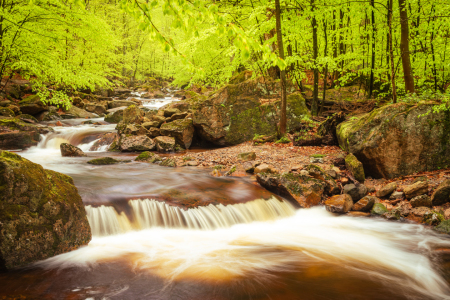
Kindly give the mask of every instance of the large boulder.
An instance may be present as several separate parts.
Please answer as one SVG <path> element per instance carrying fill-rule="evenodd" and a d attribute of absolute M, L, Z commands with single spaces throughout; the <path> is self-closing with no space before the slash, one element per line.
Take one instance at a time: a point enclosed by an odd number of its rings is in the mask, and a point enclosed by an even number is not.
<path fill-rule="evenodd" d="M 22 113 L 32 115 L 36 115 L 44 111 L 48 111 L 48 106 L 42 102 L 39 96 L 37 95 L 32 95 L 28 97 L 19 102 L 20 110 Z"/>
<path fill-rule="evenodd" d="M 132 105 L 128 107 L 123 111 L 123 123 L 126 124 L 134 123 L 141 124 L 143 120 L 144 112 L 141 110 L 135 105 Z"/>
<path fill-rule="evenodd" d="M 85 108 L 86 111 L 100 115 L 101 115 L 105 114 L 107 110 L 105 106 L 103 105 L 98 104 L 94 103 L 90 103 L 86 105 Z"/>
<path fill-rule="evenodd" d="M 364 182 L 365 178 L 364 169 L 362 163 L 352 154 L 350 154 L 346 156 L 345 160 L 345 164 L 347 168 L 356 180 L 360 182 Z"/>
<path fill-rule="evenodd" d="M 431 200 L 433 205 L 436 206 L 442 205 L 448 202 L 450 202 L 450 179 L 443 181 L 437 188 L 432 195 Z"/>
<path fill-rule="evenodd" d="M 48 133 L 50 130 L 49 128 L 36 126 L 23 121 L 18 118 L 0 118 L 0 149 L 5 150 L 25 149 L 26 148 L 37 145 L 40 139 L 40 134 Z"/>
<path fill-rule="evenodd" d="M 173 137 L 176 139 L 177 144 L 187 149 L 191 146 L 192 141 L 194 133 L 194 128 L 192 119 L 183 119 L 181 120 L 176 120 L 172 122 L 163 124 L 160 128 L 160 131 L 162 135 Z"/>
<path fill-rule="evenodd" d="M 256 177 L 259 184 L 268 190 L 283 197 L 295 205 L 300 207 L 307 208 L 318 205 L 320 203 L 326 187 L 326 183 L 320 180 L 306 176 L 299 175 L 288 173 L 282 174 L 258 173 Z"/>
<path fill-rule="evenodd" d="M 64 116 L 66 115 L 74 116 L 74 118 L 93 118 L 98 117 L 98 115 L 79 108 L 75 106 L 72 106 L 65 112 L 66 113 L 60 116 L 64 118 L 70 118 Z"/>
<path fill-rule="evenodd" d="M 428 192 L 428 188 L 429 186 L 427 181 L 420 181 L 410 185 L 408 185 L 403 188 L 403 192 L 405 193 L 405 197 L 408 199 L 411 199 L 417 196 L 419 196 L 427 193 Z"/>
<path fill-rule="evenodd" d="M 104 121 L 109 123 L 116 124 L 122 121 L 123 119 L 123 112 L 126 107 L 118 107 L 120 108 L 112 109 L 114 111 L 107 112 L 109 113 L 105 116 Z"/>
<path fill-rule="evenodd" d="M 13 153 L 5 151 L 0 151 L 0 210 L 0 270 L 6 270 L 19 267 L 63 253 L 73 250 L 83 245 L 87 245 L 91 238 L 91 233 L 84 206 L 71 177 L 54 171 L 44 169 L 39 165 L 31 162 Z"/>
<path fill-rule="evenodd" d="M 344 195 L 336 195 L 332 197 L 325 201 L 325 205 L 327 210 L 333 213 L 337 213 L 342 214 L 349 212 L 352 208 L 353 204 L 353 201 L 350 195 L 346 194 L 342 194 Z"/>
<path fill-rule="evenodd" d="M 137 151 L 147 151 L 154 150 L 156 146 L 153 140 L 148 137 L 144 135 L 136 136 L 121 135 L 119 142 L 119 147 L 120 151 L 124 152 Z"/>
<path fill-rule="evenodd" d="M 435 170 L 450 165 L 450 112 L 442 112 L 436 113 L 432 111 L 434 105 L 428 104 L 421 104 L 415 105 L 402 103 L 383 106 L 371 112 L 351 119 L 338 125 L 337 134 L 340 146 L 347 151 L 354 154 L 363 165 L 366 175 L 378 178 L 382 177 L 391 178 L 412 174 L 417 172 Z"/>
<path fill-rule="evenodd" d="M 87 155 L 79 148 L 73 145 L 66 143 L 61 143 L 60 146 L 61 155 L 64 157 L 83 157 Z"/>
<path fill-rule="evenodd" d="M 220 89 L 207 99 L 199 104 L 193 116 L 194 125 L 198 131 L 201 138 L 205 140 L 220 146 L 235 145 L 247 141 L 252 140 L 255 134 L 272 136 L 271 135 L 277 134 L 277 123 L 279 122 L 280 110 L 280 102 L 277 98 L 272 101 L 268 100 L 279 91 L 279 84 L 273 84 L 274 88 L 270 91 L 266 90 L 266 84 L 255 79 L 251 79 L 239 84 L 230 84 Z M 287 96 L 287 109 L 288 131 L 295 129 L 299 126 L 303 117 L 311 115 L 307 108 L 304 99 L 300 93 L 296 93 Z"/>
<path fill-rule="evenodd" d="M 159 152 L 171 152 L 175 150 L 175 144 L 176 146 L 175 138 L 166 136 L 159 136 L 155 138 L 154 141 L 156 143 L 156 147 Z"/>

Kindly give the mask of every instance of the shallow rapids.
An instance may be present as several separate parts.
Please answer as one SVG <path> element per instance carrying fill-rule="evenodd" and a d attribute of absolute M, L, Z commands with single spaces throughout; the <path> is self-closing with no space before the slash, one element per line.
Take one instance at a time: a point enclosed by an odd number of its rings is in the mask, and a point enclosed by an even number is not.
<path fill-rule="evenodd" d="M 446 282 L 434 268 L 431 258 L 434 248 L 450 247 L 450 241 L 445 240 L 419 225 L 394 223 L 381 220 L 335 216 L 320 208 L 297 210 L 294 216 L 278 220 L 235 225 L 230 228 L 203 231 L 197 230 L 155 228 L 106 237 L 95 237 L 87 247 L 40 262 L 36 265 L 49 271 L 55 269 L 60 270 L 77 268 L 95 270 L 99 265 L 121 261 L 141 276 L 156 276 L 164 279 L 164 284 L 156 289 L 150 287 L 136 293 L 155 295 L 155 300 L 165 290 L 185 281 L 194 282 L 201 286 L 212 286 L 231 285 L 237 291 L 254 289 L 271 295 L 270 287 L 288 277 L 296 283 L 298 299 L 386 299 L 387 294 L 393 299 L 448 299 L 450 291 Z M 375 296 L 371 290 L 360 290 L 357 284 L 378 289 Z M 128 290 L 121 299 L 137 295 Z M 314 298 L 311 293 L 324 296 Z M 339 295 L 343 297 L 332 298 Z"/>

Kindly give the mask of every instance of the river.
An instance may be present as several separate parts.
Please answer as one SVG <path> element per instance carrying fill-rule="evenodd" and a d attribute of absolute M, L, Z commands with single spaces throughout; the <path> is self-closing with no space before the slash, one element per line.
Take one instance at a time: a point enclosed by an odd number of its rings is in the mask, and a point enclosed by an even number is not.
<path fill-rule="evenodd" d="M 113 131 L 114 125 L 81 125 L 82 120 L 63 121 L 69 127 L 55 127 L 56 132 L 43 137 L 39 145 L 19 154 L 47 168 L 72 176 L 85 205 L 93 236 L 88 246 L 42 261 L 20 270 L 0 274 L 0 298 L 11 299 L 306 299 L 450 299 L 449 274 L 450 240 L 420 225 L 388 221 L 374 218 L 359 218 L 333 215 L 321 207 L 298 209 L 282 199 L 259 187 L 252 178 L 212 177 L 207 170 L 193 167 L 171 168 L 132 161 L 136 154 L 106 153 L 106 147 L 96 151 L 88 151 L 98 134 Z M 60 157 L 59 144 L 65 140 L 77 145 L 87 153 L 88 157 Z M 107 155 L 131 161 L 123 164 L 104 166 L 93 166 L 85 163 L 90 159 Z"/>

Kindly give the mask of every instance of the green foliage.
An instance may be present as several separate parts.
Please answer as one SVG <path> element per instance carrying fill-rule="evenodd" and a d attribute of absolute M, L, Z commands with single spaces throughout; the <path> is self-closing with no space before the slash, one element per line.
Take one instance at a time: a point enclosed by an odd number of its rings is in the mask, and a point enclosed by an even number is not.
<path fill-rule="evenodd" d="M 310 157 L 317 158 L 323 158 L 327 156 L 323 154 L 313 154 L 311 155 L 310 156 Z"/>
<path fill-rule="evenodd" d="M 289 138 L 285 136 L 282 136 L 280 139 L 275 142 L 275 144 L 282 144 L 289 143 L 291 142 Z"/>

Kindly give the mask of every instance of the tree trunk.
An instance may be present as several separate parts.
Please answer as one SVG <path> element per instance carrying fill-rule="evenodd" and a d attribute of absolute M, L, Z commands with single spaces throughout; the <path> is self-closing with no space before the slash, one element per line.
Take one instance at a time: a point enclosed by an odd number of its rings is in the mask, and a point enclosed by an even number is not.
<path fill-rule="evenodd" d="M 283 70 L 280 70 L 281 86 L 281 101 L 280 130 L 280 134 L 284 135 L 286 132 L 287 123 L 286 112 L 286 76 L 284 68 Z M 279 55 L 280 58 L 284 60 L 284 50 L 282 37 L 281 18 L 280 0 L 275 0 L 276 18 L 276 24 L 277 40 Z"/>
<path fill-rule="evenodd" d="M 327 85 L 328 69 L 328 64 L 325 65 L 324 76 L 324 83 L 322 100 L 320 108 L 320 114 L 324 113 L 323 112 L 323 109 L 326 96 Z M 328 39 L 327 32 L 327 24 L 325 20 L 324 23 L 324 34 L 325 44 L 324 53 L 324 57 L 326 57 L 328 53 L 328 42 L 327 37 Z"/>
<path fill-rule="evenodd" d="M 371 12 L 372 33 L 372 37 L 371 46 L 372 50 L 371 57 L 371 69 L 369 87 L 369 98 L 372 98 L 373 91 L 374 85 L 374 78 L 375 58 L 375 34 L 376 30 L 375 23 L 374 1 L 375 0 L 371 0 L 372 14 Z"/>
<path fill-rule="evenodd" d="M 393 98 L 393 103 L 396 103 L 397 101 L 396 87 L 395 80 L 395 73 L 394 68 L 395 70 L 394 61 L 393 47 L 392 20 L 392 12 L 393 0 L 389 0 L 388 13 L 388 21 L 389 41 L 389 54 L 390 58 L 391 76 L 392 94 Z"/>
<path fill-rule="evenodd" d="M 398 0 L 399 4 L 400 12 L 401 34 L 401 41 L 400 45 L 402 62 L 403 68 L 405 85 L 405 89 L 407 93 L 415 93 L 414 83 L 414 79 L 412 73 L 412 69 L 410 60 L 409 43 L 409 28 L 407 12 L 406 5 L 406 0 Z"/>
<path fill-rule="evenodd" d="M 317 64 L 318 52 L 317 29 L 317 22 L 314 14 L 315 6 L 314 0 L 311 0 L 311 8 L 313 16 L 312 18 L 313 40 L 313 47 L 314 69 L 314 80 L 313 95 L 313 99 L 311 108 L 311 112 L 313 116 L 317 116 L 318 114 L 318 105 L 319 83 L 319 72 Z"/>

